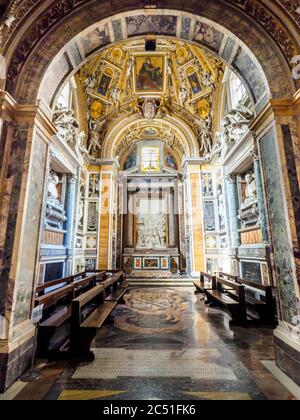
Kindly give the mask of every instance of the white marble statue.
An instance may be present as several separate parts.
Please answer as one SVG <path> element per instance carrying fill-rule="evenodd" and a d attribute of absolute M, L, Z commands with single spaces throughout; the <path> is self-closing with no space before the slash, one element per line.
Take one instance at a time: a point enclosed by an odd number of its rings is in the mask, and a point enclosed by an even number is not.
<path fill-rule="evenodd" d="M 57 186 L 59 185 L 59 176 L 53 171 L 51 171 L 49 175 L 48 186 L 48 196 L 51 200 L 60 202 L 59 199 L 59 195 Z"/>
<path fill-rule="evenodd" d="M 89 154 L 87 147 L 86 149 L 85 143 L 86 135 L 84 131 L 83 131 L 77 136 L 76 141 L 76 148 L 83 157 L 84 157 Z"/>
<path fill-rule="evenodd" d="M 120 98 L 121 92 L 119 88 L 115 87 L 113 89 L 112 87 L 110 94 L 110 98 L 112 101 L 114 105 L 114 106 L 118 108 L 120 105 Z"/>
<path fill-rule="evenodd" d="M 179 100 L 181 107 L 185 108 L 186 103 L 189 97 L 189 93 L 188 91 L 185 87 L 181 87 L 179 93 Z"/>
<path fill-rule="evenodd" d="M 94 90 L 96 88 L 98 81 L 93 75 L 88 75 L 84 81 L 84 86 L 85 90 Z"/>
<path fill-rule="evenodd" d="M 248 129 L 250 124 L 254 117 L 254 112 L 249 108 L 245 106 L 239 101 L 239 104 L 225 116 L 222 122 L 222 143 L 228 146 L 234 144 L 245 134 Z"/>
<path fill-rule="evenodd" d="M 58 130 L 58 134 L 64 139 L 66 143 L 74 144 L 76 142 L 77 130 L 79 128 L 79 124 L 74 116 L 74 112 L 72 109 L 68 109 L 59 104 L 53 115 L 53 122 L 55 126 L 56 126 Z"/>
<path fill-rule="evenodd" d="M 246 185 L 245 190 L 244 206 L 245 204 L 249 204 L 255 201 L 257 197 L 256 185 L 255 178 L 253 174 L 250 173 L 245 176 Z"/>

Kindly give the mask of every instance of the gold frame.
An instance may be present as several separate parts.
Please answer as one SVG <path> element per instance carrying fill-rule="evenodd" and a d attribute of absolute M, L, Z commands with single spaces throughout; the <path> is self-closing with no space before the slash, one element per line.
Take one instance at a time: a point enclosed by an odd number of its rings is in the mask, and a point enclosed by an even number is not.
<path fill-rule="evenodd" d="M 160 96 L 165 94 L 166 93 L 167 83 L 167 76 L 166 78 L 167 70 L 167 60 L 166 53 L 162 52 L 140 52 L 136 53 L 133 53 L 133 58 L 134 62 L 133 69 L 133 89 L 134 93 L 138 96 L 145 97 L 151 96 L 152 97 L 160 97 Z M 155 57 L 162 57 L 163 61 L 163 77 L 162 90 L 141 90 L 137 88 L 137 78 L 136 59 L 142 57 L 148 58 Z"/>

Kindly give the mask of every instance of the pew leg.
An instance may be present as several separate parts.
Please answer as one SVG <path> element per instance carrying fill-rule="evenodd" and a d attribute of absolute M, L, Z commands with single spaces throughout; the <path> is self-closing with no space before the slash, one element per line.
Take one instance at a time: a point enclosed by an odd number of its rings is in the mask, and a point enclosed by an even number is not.
<path fill-rule="evenodd" d="M 89 362 L 93 361 L 95 357 L 94 353 L 90 350 L 91 344 L 97 333 L 97 329 L 88 328 L 83 331 L 81 329 L 80 331 L 72 332 L 71 337 L 70 352 L 71 358 L 76 359 L 84 360 Z"/>
<path fill-rule="evenodd" d="M 227 307 L 231 315 L 232 319 L 229 323 L 231 327 L 232 326 L 244 326 L 247 324 L 247 320 L 246 307 L 242 306 L 238 306 L 237 305 L 233 306 Z"/>
<path fill-rule="evenodd" d="M 54 336 L 56 329 L 55 327 L 40 327 L 38 330 L 38 336 L 37 340 L 38 344 L 37 349 L 37 357 L 40 358 L 48 358 L 49 356 L 49 344 L 52 337 Z"/>

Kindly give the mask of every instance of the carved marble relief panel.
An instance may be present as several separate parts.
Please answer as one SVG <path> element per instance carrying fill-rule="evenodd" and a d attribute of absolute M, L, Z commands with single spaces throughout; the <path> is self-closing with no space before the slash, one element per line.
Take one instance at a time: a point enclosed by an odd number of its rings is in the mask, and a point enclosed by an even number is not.
<path fill-rule="evenodd" d="M 214 201 L 205 201 L 203 205 L 204 209 L 204 223 L 205 231 L 209 232 L 210 231 L 215 231 L 216 229 L 215 212 L 215 208 Z"/>
<path fill-rule="evenodd" d="M 87 231 L 90 232 L 97 232 L 98 222 L 98 206 L 96 202 L 92 202 L 88 203 L 88 208 L 87 227 Z"/>

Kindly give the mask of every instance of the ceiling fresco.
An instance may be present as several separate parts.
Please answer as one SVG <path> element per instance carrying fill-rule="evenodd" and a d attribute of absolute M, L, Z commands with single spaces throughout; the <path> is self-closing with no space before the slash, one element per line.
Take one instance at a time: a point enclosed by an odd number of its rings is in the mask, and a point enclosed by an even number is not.
<path fill-rule="evenodd" d="M 200 155 L 207 155 L 211 150 L 213 143 L 212 135 L 214 120 L 214 99 L 224 72 L 224 64 L 209 53 L 195 46 L 179 41 L 173 41 L 161 38 L 156 38 L 156 51 L 145 51 L 145 40 L 143 39 L 116 44 L 106 49 L 91 59 L 75 76 L 81 99 L 81 114 L 88 116 L 83 121 L 88 136 L 88 148 L 92 156 L 100 158 L 103 144 L 111 126 L 124 119 L 124 124 L 133 120 L 137 123 L 135 140 L 142 139 L 148 126 L 149 128 L 147 137 L 162 137 L 172 145 L 180 145 L 180 141 L 170 127 L 152 128 L 160 121 L 175 118 L 180 119 L 186 123 L 198 139 L 199 143 Z M 124 138 L 120 140 L 116 153 L 121 154 L 120 148 L 122 143 L 127 150 L 133 131 L 132 126 L 129 132 L 124 132 Z M 184 155 L 184 147 L 179 154 Z"/>

